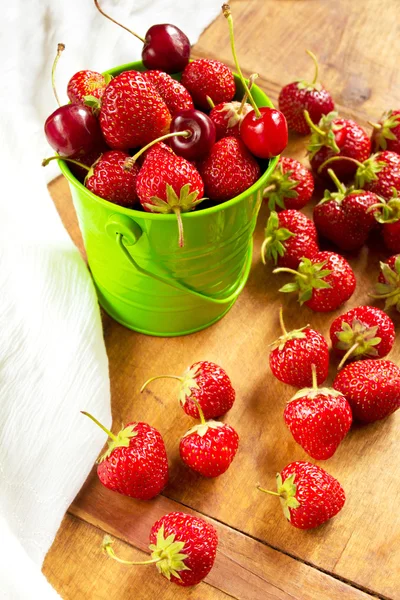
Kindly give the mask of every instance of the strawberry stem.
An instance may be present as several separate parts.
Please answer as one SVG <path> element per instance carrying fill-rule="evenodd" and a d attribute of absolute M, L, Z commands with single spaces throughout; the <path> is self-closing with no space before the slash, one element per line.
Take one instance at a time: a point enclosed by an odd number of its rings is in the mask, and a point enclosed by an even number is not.
<path fill-rule="evenodd" d="M 378 123 L 374 123 L 370 121 L 367 121 L 368 124 L 374 129 L 378 130 L 382 129 L 382 125 Z"/>
<path fill-rule="evenodd" d="M 57 53 L 52 66 L 51 78 L 52 82 L 52 86 L 55 98 L 59 107 L 61 107 L 61 105 L 57 92 L 55 82 L 55 76 L 56 68 L 57 64 L 62 52 L 64 51 L 65 47 L 66 46 L 62 43 L 58 43 L 57 49 Z"/>
<path fill-rule="evenodd" d="M 266 249 L 268 245 L 272 240 L 272 237 L 270 236 L 266 238 L 265 238 L 262 244 L 261 249 L 261 259 L 263 264 L 266 265 L 266 257 L 265 259 L 266 253 Z"/>
<path fill-rule="evenodd" d="M 279 312 L 279 320 L 281 328 L 281 329 L 284 335 L 287 336 L 288 333 L 285 327 L 284 321 L 283 318 L 283 308 L 281 305 Z"/>
<path fill-rule="evenodd" d="M 277 188 L 276 184 L 272 184 L 268 186 L 263 190 L 263 197 L 271 191 L 275 191 Z"/>
<path fill-rule="evenodd" d="M 340 192 L 344 194 L 346 193 L 346 188 L 342 182 L 340 182 L 334 171 L 332 169 L 328 169 L 328 173 L 332 180 L 335 184 L 339 192 Z"/>
<path fill-rule="evenodd" d="M 56 155 L 51 157 L 43 159 L 42 164 L 44 167 L 48 165 L 50 161 L 55 160 L 61 160 L 69 162 L 74 164 L 88 171 L 89 172 L 90 171 L 90 167 L 74 159 L 69 158 Z"/>
<path fill-rule="evenodd" d="M 122 24 L 113 19 L 113 18 L 104 12 L 99 5 L 98 0 L 94 0 L 94 3 L 98 11 L 104 16 L 115 24 L 119 26 L 127 31 L 138 39 L 144 44 L 146 40 L 128 28 Z"/>
<path fill-rule="evenodd" d="M 319 68 L 318 61 L 315 55 L 312 51 L 308 50 L 306 50 L 306 53 L 311 57 L 314 62 L 315 70 L 314 77 L 312 83 L 312 85 L 315 85 L 318 79 Z"/>
<path fill-rule="evenodd" d="M 265 489 L 258 485 L 259 486 L 256 486 L 258 490 L 259 490 L 265 493 L 276 496 L 281 497 L 281 496 L 282 495 L 277 492 L 275 492 Z"/>
<path fill-rule="evenodd" d="M 206 423 L 206 419 L 205 419 L 203 411 L 199 403 L 194 397 L 190 397 L 190 399 L 196 406 L 198 410 L 200 419 L 202 425 L 205 425 Z"/>
<path fill-rule="evenodd" d="M 353 163 L 359 167 L 363 167 L 365 165 L 359 161 L 355 159 L 348 157 L 340 156 L 336 156 L 328 159 L 320 165 L 319 170 L 318 168 L 318 173 L 321 173 L 322 169 L 332 162 L 339 161 L 337 160 L 343 161 L 343 160 L 352 162 Z"/>
<path fill-rule="evenodd" d="M 231 13 L 229 4 L 223 4 L 222 9 L 224 17 L 227 19 L 229 28 L 231 47 L 233 57 L 236 68 L 240 79 L 244 89 L 248 96 L 249 101 L 253 108 L 257 118 L 261 118 L 261 114 L 258 107 L 253 98 L 240 68 L 236 52 L 234 37 L 233 24 L 233 19 Z"/>
<path fill-rule="evenodd" d="M 308 110 L 303 110 L 304 117 L 311 130 L 317 132 L 320 136 L 325 137 L 326 137 L 327 133 L 318 127 L 311 119 Z"/>
<path fill-rule="evenodd" d="M 125 161 L 123 168 L 127 171 L 131 170 L 134 164 L 139 157 L 147 150 L 154 145 L 166 139 L 173 137 L 183 137 L 187 138 L 191 137 L 192 133 L 190 130 L 184 130 L 184 131 L 169 133 L 154 140 L 153 140 L 143 147 L 134 155 Z"/>
<path fill-rule="evenodd" d="M 179 247 L 181 248 L 185 246 L 184 237 L 183 226 L 182 219 L 181 210 L 179 206 L 174 206 L 173 208 L 173 212 L 174 212 L 177 218 L 178 225 L 179 239 Z"/>
<path fill-rule="evenodd" d="M 210 96 L 209 97 L 207 94 L 206 99 L 211 109 L 213 109 L 215 106 L 215 104 Z"/>
<path fill-rule="evenodd" d="M 183 380 L 183 377 L 171 375 L 159 375 L 161 376 L 156 376 L 149 379 L 143 384 L 140 390 L 140 392 L 143 392 L 146 387 L 152 382 L 159 379 L 168 378 L 175 379 L 181 382 L 182 384 Z"/>
<path fill-rule="evenodd" d="M 82 414 L 88 417 L 106 433 L 114 442 L 118 443 L 118 439 L 116 435 L 115 435 L 98 421 L 96 418 L 89 413 L 85 411 L 80 411 L 81 413 Z"/>
<path fill-rule="evenodd" d="M 296 270 L 285 267 L 281 267 L 273 270 L 273 274 L 284 272 L 290 273 L 305 280 L 307 280 L 307 276 L 304 274 L 297 271 Z"/>
<path fill-rule="evenodd" d="M 338 370 L 340 370 L 342 369 L 344 364 L 353 353 L 359 346 L 360 344 L 359 342 L 355 342 L 349 349 L 345 354 L 341 360 L 338 366 Z"/>
<path fill-rule="evenodd" d="M 312 386 L 313 390 L 317 390 L 318 388 L 317 376 L 316 365 L 314 364 L 311 365 L 312 375 Z"/>
<path fill-rule="evenodd" d="M 146 561 L 128 561 L 120 558 L 116 555 L 112 546 L 112 542 L 110 538 L 106 535 L 103 540 L 102 549 L 106 552 L 109 557 L 118 562 L 122 564 L 129 565 L 143 565 L 154 564 L 162 560 L 161 557 L 153 559 L 150 559 Z"/>

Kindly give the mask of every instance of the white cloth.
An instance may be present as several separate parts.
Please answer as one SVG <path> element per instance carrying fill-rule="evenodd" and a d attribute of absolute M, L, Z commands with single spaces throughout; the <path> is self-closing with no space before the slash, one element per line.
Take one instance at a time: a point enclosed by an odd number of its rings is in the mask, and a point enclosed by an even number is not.
<path fill-rule="evenodd" d="M 0 596 L 10 600 L 48 599 L 58 597 L 40 573 L 40 568 L 66 510 L 83 483 L 105 440 L 105 434 L 78 411 L 85 409 L 92 413 L 107 426 L 111 425 L 108 366 L 95 292 L 86 266 L 62 225 L 45 187 L 45 177 L 55 173 L 48 167 L 47 173 L 40 165 L 42 157 L 52 153 L 44 140 L 43 121 L 56 107 L 51 88 L 51 66 L 58 42 L 65 42 L 66 49 L 58 64 L 57 85 L 61 102 L 66 101 L 66 83 L 73 73 L 84 68 L 102 70 L 140 58 L 141 46 L 139 41 L 101 16 L 89 0 L 15 0 L 6 4 L 1 34 L 2 82 L 0 89 L 0 156 L 2 171 L 2 186 L 0 199 L 0 449 Z M 104 9 L 142 35 L 153 23 L 172 22 L 183 29 L 194 44 L 203 29 L 220 12 L 220 2 L 213 0 L 180 0 L 134 1 L 101 0 Z"/>

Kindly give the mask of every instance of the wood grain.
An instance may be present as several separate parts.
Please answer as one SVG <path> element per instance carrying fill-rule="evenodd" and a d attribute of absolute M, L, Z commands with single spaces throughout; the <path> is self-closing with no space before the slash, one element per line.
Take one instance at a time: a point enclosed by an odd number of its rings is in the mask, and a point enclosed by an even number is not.
<path fill-rule="evenodd" d="M 258 556 L 261 564 L 250 584 L 240 588 L 240 598 L 269 598 L 258 594 L 259 576 L 266 582 L 261 585 L 280 586 L 283 593 L 302 600 L 318 589 L 320 571 L 302 563 L 306 562 L 382 597 L 400 599 L 400 516 L 395 508 L 400 502 L 398 436 L 400 413 L 368 427 L 354 427 L 331 460 L 318 463 L 339 479 L 347 493 L 346 507 L 335 519 L 315 531 L 303 532 L 290 527 L 281 514 L 279 504 L 256 490 L 257 483 L 272 487 L 275 473 L 294 460 L 308 459 L 283 425 L 282 411 L 293 390 L 273 379 L 268 366 L 268 345 L 279 335 L 278 310 L 282 303 L 288 327 L 299 327 L 309 323 L 327 337 L 332 318 L 353 306 L 368 303 L 380 259 L 386 256 L 379 238 L 358 253 L 347 256 L 357 275 L 357 292 L 344 308 L 324 316 L 299 307 L 295 299 L 277 293 L 286 276 L 272 276 L 270 267 L 263 267 L 259 255 L 267 213 L 263 207 L 256 230 L 252 273 L 241 297 L 224 319 L 205 331 L 183 338 L 161 339 L 142 336 L 124 328 L 103 313 L 104 334 L 109 358 L 114 426 L 132 419 L 148 421 L 163 433 L 170 460 L 170 481 L 163 498 L 156 499 L 155 506 L 181 503 L 242 533 L 222 527 L 224 540 L 240 540 L 238 555 L 233 555 L 236 567 L 229 571 L 229 560 L 215 570 L 219 588 L 230 595 L 226 580 L 241 573 Z M 236 26 L 238 52 L 244 73 L 259 72 L 259 84 L 275 102 L 281 85 L 312 72 L 312 67 L 303 49 L 310 48 L 320 57 L 323 83 L 334 91 L 340 110 L 365 125 L 368 119 L 376 119 L 384 109 L 400 106 L 400 77 L 395 57 L 400 55 L 397 0 L 355 2 L 314 0 L 237 0 L 232 3 Z M 142 383 L 153 374 L 180 373 L 192 363 L 203 358 L 217 362 L 229 372 L 237 392 L 236 404 L 224 419 L 237 429 L 241 438 L 239 452 L 228 473 L 216 480 L 205 480 L 188 471 L 179 460 L 178 439 L 194 423 L 179 407 L 173 381 L 157 381 L 143 394 L 138 393 Z M 115 514 L 124 514 L 125 506 L 119 497 L 109 499 L 109 509 L 101 505 L 101 492 L 93 474 L 72 509 L 76 514 L 108 531 L 114 529 L 118 536 L 144 550 L 144 530 L 137 528 L 140 521 L 149 528 L 153 505 L 130 502 L 133 524 L 125 529 L 126 521 L 115 523 Z M 221 16 L 205 31 L 194 50 L 195 55 L 216 57 L 232 65 L 225 20 Z M 83 249 L 66 182 L 58 178 L 49 188 L 62 218 L 75 243 Z M 305 162 L 306 138 L 292 137 L 285 153 Z M 62 573 L 62 531 L 57 544 L 50 553 L 46 564 Z M 399 342 L 388 358 L 400 363 Z M 291 588 L 299 578 L 305 589 Z M 337 362 L 333 357 L 330 382 L 334 375 Z M 280 598 L 276 589 L 262 592 Z M 334 598 L 321 590 L 319 598 Z M 139 575 L 131 575 L 136 587 Z M 299 567 L 309 569 L 299 576 Z M 319 186 L 313 205 L 323 188 Z M 400 321 L 398 315 L 394 322 L 399 329 Z M 74 523 L 77 529 L 87 526 Z M 95 560 L 90 568 L 98 569 Z"/>

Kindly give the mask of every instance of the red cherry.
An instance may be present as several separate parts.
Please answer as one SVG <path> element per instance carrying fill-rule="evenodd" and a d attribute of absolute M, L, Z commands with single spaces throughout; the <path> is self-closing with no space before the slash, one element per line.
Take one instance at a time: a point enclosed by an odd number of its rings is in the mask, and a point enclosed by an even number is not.
<path fill-rule="evenodd" d="M 258 109 L 262 116 L 257 116 L 255 111 L 248 113 L 241 123 L 240 130 L 240 135 L 242 140 L 252 154 L 259 158 L 271 158 L 280 154 L 285 148 L 288 142 L 288 131 L 286 119 L 280 111 L 266 107 L 262 107 Z"/>
<path fill-rule="evenodd" d="M 170 147 L 179 155 L 188 160 L 196 160 L 205 156 L 210 151 L 216 140 L 216 130 L 214 122 L 204 113 L 195 109 L 190 109 L 177 112 L 171 121 L 170 132 L 189 131 L 190 135 L 188 137 L 180 136 L 170 138 Z"/>
<path fill-rule="evenodd" d="M 158 70 L 164 71 L 168 73 L 176 73 L 182 71 L 189 62 L 190 52 L 191 48 L 189 38 L 177 27 L 170 24 L 158 24 L 150 27 L 145 36 L 145 41 L 142 52 L 142 60 L 147 69 Z"/>
<path fill-rule="evenodd" d="M 80 154 L 87 154 L 100 144 L 102 137 L 99 123 L 89 107 L 75 104 L 69 104 L 58 108 L 47 118 L 44 128 L 46 137 L 49 144 L 56 152 L 62 156 L 70 157 Z"/>

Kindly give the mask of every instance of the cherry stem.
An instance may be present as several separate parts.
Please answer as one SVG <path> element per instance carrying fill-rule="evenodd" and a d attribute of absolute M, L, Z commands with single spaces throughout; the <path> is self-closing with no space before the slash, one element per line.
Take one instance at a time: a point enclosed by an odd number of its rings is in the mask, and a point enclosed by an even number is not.
<path fill-rule="evenodd" d="M 283 308 L 281 305 L 279 312 L 279 320 L 281 328 L 282 331 L 285 336 L 287 336 L 287 330 L 286 330 L 283 318 Z"/>
<path fill-rule="evenodd" d="M 318 388 L 317 376 L 316 365 L 314 364 L 311 365 L 312 375 L 312 386 L 313 390 L 317 390 Z"/>
<path fill-rule="evenodd" d="M 262 244 L 261 249 L 261 259 L 263 264 L 265 265 L 267 264 L 266 261 L 265 256 L 266 252 L 266 248 L 271 241 L 272 241 L 272 237 L 270 236 L 266 238 L 265 238 Z"/>
<path fill-rule="evenodd" d="M 189 397 L 188 399 L 192 401 L 194 403 L 198 410 L 200 419 L 202 425 L 205 425 L 206 423 L 206 419 L 205 419 L 203 411 L 198 401 L 194 398 Z"/>
<path fill-rule="evenodd" d="M 96 418 L 89 413 L 85 411 L 80 411 L 81 413 L 82 414 L 88 417 L 106 433 L 114 442 L 118 442 L 118 439 L 116 435 L 115 435 L 98 421 Z"/>
<path fill-rule="evenodd" d="M 136 154 L 125 161 L 123 168 L 127 171 L 131 170 L 134 164 L 139 157 L 148 149 L 157 143 L 169 138 L 174 137 L 179 137 L 179 136 L 187 138 L 191 137 L 192 133 L 190 130 L 184 130 L 184 131 L 169 133 L 154 140 L 153 140 L 145 146 L 140 149 Z"/>
<path fill-rule="evenodd" d="M 119 26 L 127 31 L 138 39 L 144 44 L 146 40 L 125 26 L 114 19 L 103 11 L 99 5 L 98 0 L 94 0 L 95 5 L 99 12 L 104 16 L 115 24 Z"/>
<path fill-rule="evenodd" d="M 273 270 L 273 274 L 284 272 L 290 273 L 305 280 L 307 280 L 307 276 L 293 269 L 288 268 L 284 267 L 281 267 Z"/>
<path fill-rule="evenodd" d="M 183 381 L 183 377 L 171 375 L 159 375 L 161 376 L 156 376 L 149 379 L 143 384 L 140 390 L 140 392 L 143 392 L 146 387 L 152 382 L 156 380 L 165 378 L 169 378 L 173 379 L 178 380 L 182 383 Z"/>
<path fill-rule="evenodd" d="M 333 170 L 332 169 L 328 169 L 328 173 L 332 180 L 335 184 L 339 192 L 343 193 L 344 194 L 346 193 L 346 189 L 345 185 L 341 182 L 339 180 L 337 176 Z"/>
<path fill-rule="evenodd" d="M 359 346 L 360 345 L 359 342 L 356 342 L 346 353 L 341 360 L 338 366 L 338 370 L 340 370 L 342 369 L 344 364 L 353 353 Z"/>
<path fill-rule="evenodd" d="M 363 167 L 365 165 L 364 164 L 357 160 L 349 157 L 340 156 L 336 156 L 328 159 L 319 166 L 318 172 L 319 174 L 322 170 L 322 169 L 332 162 L 339 161 L 337 160 L 344 161 L 342 160 L 349 161 L 355 164 L 359 167 Z"/>
<path fill-rule="evenodd" d="M 111 542 L 103 542 L 103 548 L 109 557 L 118 562 L 122 564 L 129 565 L 143 565 L 154 564 L 160 561 L 161 557 L 155 559 L 151 559 L 146 561 L 129 561 L 119 558 L 115 553 L 111 546 Z"/>
<path fill-rule="evenodd" d="M 185 246 L 184 239 L 183 225 L 182 221 L 181 210 L 180 206 L 174 206 L 172 208 L 177 218 L 179 235 L 179 247 L 181 248 Z"/>
<path fill-rule="evenodd" d="M 90 167 L 74 159 L 69 158 L 56 155 L 51 157 L 43 159 L 42 164 L 44 167 L 48 165 L 50 161 L 55 160 L 61 160 L 69 162 L 74 164 L 88 171 L 89 172 L 90 171 Z"/>
<path fill-rule="evenodd" d="M 237 114 L 241 114 L 246 103 L 248 98 L 247 92 L 246 92 L 243 97 L 241 103 L 237 112 Z M 250 91 L 255 81 L 258 78 L 258 74 L 252 74 L 249 79 L 249 82 L 248 87 Z"/>
<path fill-rule="evenodd" d="M 316 132 L 320 135 L 324 137 L 326 137 L 327 133 L 318 127 L 311 119 L 308 111 L 304 109 L 303 114 L 305 119 L 311 130 Z"/>
<path fill-rule="evenodd" d="M 308 50 L 306 50 L 306 53 L 311 57 L 314 62 L 315 70 L 314 77 L 312 83 L 313 86 L 317 81 L 318 79 L 319 68 L 318 61 L 315 55 L 312 51 Z"/>
<path fill-rule="evenodd" d="M 53 63 L 51 75 L 52 85 L 53 90 L 55 98 L 59 107 L 61 107 L 61 105 L 57 92 L 55 82 L 55 76 L 56 68 L 57 64 L 62 52 L 65 50 L 65 45 L 62 43 L 58 43 L 57 49 L 57 53 Z"/>
<path fill-rule="evenodd" d="M 257 118 L 261 118 L 261 113 L 251 94 L 251 93 L 240 68 L 236 52 L 235 44 L 234 40 L 233 23 L 233 19 L 231 13 L 229 4 L 223 4 L 222 9 L 224 17 L 227 19 L 229 27 L 230 38 L 232 54 L 237 71 L 245 92 L 248 96 L 249 101 L 253 108 Z"/>
<path fill-rule="evenodd" d="M 277 492 L 274 492 L 263 488 L 260 486 L 256 486 L 258 490 L 268 494 L 280 497 L 282 496 Z"/>

